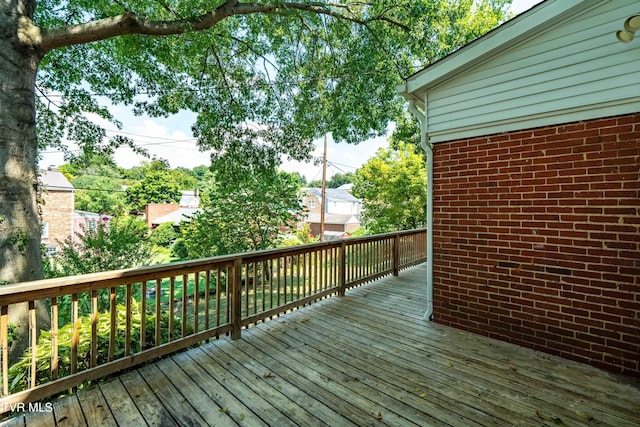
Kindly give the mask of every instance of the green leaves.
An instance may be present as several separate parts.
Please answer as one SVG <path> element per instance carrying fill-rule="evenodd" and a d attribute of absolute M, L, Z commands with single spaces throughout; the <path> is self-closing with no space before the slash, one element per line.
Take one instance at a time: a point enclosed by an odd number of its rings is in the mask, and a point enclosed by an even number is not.
<path fill-rule="evenodd" d="M 150 203 L 175 203 L 179 202 L 181 195 L 178 183 L 168 174 L 162 171 L 152 171 L 147 173 L 144 179 L 126 188 L 126 198 L 132 210 L 138 212 L 144 212 L 145 206 Z"/>
<path fill-rule="evenodd" d="M 104 134 L 83 122 L 84 113 L 93 112 L 108 120 L 114 120 L 96 103 L 94 93 L 106 97 L 111 103 L 133 105 L 135 113 L 163 118 L 184 109 L 196 112 L 198 117 L 193 129 L 202 147 L 213 148 L 222 153 L 231 152 L 240 157 L 226 156 L 231 161 L 262 162 L 276 153 L 295 159 L 307 158 L 311 148 L 310 141 L 328 132 L 338 141 L 354 143 L 385 133 L 388 122 L 401 114 L 404 104 L 396 95 L 395 86 L 413 72 L 492 28 L 503 19 L 506 0 L 481 1 L 415 0 L 401 2 L 381 0 L 371 3 L 352 1 L 318 4 L 261 1 L 254 4 L 255 12 L 231 15 L 207 29 L 169 36 L 124 35 L 97 42 L 58 49 L 47 53 L 40 65 L 38 84 L 44 92 L 59 94 L 54 107 L 42 95 L 38 118 L 46 132 L 41 132 L 42 141 L 48 145 L 61 146 L 63 136 L 83 146 L 105 145 Z M 131 0 L 114 2 L 38 0 L 34 21 L 43 28 L 57 27 L 110 17 L 129 12 L 150 20 L 170 22 L 183 19 L 196 19 L 222 5 L 222 1 L 200 0 Z M 239 141 L 245 142 L 242 151 L 232 146 Z M 249 5 L 240 1 L 238 10 Z"/>
<path fill-rule="evenodd" d="M 78 236 L 79 242 L 74 242 L 70 237 L 61 245 L 59 253 L 52 259 L 51 277 L 57 277 L 137 267 L 151 264 L 154 255 L 147 240 L 148 231 L 144 220 L 132 217 L 111 218 L 110 223 L 102 222 L 96 224 L 95 228 L 88 228 L 84 230 L 84 234 Z"/>
<path fill-rule="evenodd" d="M 425 225 L 426 219 L 426 175 L 425 164 L 421 155 L 416 153 L 413 146 L 402 143 L 398 143 L 397 149 L 380 149 L 375 157 L 371 159 L 361 168 L 356 171 L 354 181 L 353 194 L 363 200 L 363 218 L 364 226 L 372 233 L 378 233 L 417 228 Z"/>
<path fill-rule="evenodd" d="M 278 172 L 273 168 L 266 167 L 258 169 L 246 169 L 244 175 L 236 174 L 237 169 L 232 169 L 232 180 L 225 169 L 216 171 L 216 186 L 209 192 L 203 211 L 197 215 L 187 224 L 183 225 L 182 233 L 189 259 L 258 250 L 275 246 L 281 226 L 292 226 L 296 216 L 303 210 L 298 196 L 299 181 L 296 176 L 283 172 Z"/>

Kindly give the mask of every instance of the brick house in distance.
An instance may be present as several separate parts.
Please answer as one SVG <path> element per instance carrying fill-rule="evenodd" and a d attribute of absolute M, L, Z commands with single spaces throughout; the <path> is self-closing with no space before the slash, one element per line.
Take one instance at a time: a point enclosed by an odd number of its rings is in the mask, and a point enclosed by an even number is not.
<path fill-rule="evenodd" d="M 74 227 L 74 195 L 75 189 L 62 173 L 54 169 L 42 170 L 40 180 L 44 186 L 45 190 L 42 194 L 43 201 L 41 215 L 42 219 L 41 226 L 41 243 L 44 245 L 46 254 L 51 255 L 55 254 L 58 244 L 73 235 Z"/>
<path fill-rule="evenodd" d="M 640 27 L 640 6 L 637 1 L 547 0 L 410 77 L 397 89 L 410 103 L 410 109 L 421 123 L 422 143 L 428 158 L 428 292 L 433 295 L 426 314 L 438 322 L 640 378 L 640 38 L 633 40 L 632 20 Z M 627 24 L 626 44 L 616 37 Z"/>
<path fill-rule="evenodd" d="M 75 199 L 75 188 L 60 171 L 51 168 L 47 170 L 40 171 L 40 178 L 45 190 L 42 194 L 41 217 L 41 242 L 44 247 L 46 257 L 56 255 L 59 244 L 70 237 L 73 243 L 80 243 L 79 237 L 88 229 L 95 229 L 99 223 L 109 222 L 110 216 L 74 209 Z"/>

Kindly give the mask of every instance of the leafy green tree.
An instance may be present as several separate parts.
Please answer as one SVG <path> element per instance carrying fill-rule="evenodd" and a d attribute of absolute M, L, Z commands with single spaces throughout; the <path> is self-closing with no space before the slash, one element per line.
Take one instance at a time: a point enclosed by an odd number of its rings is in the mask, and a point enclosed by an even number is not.
<path fill-rule="evenodd" d="M 143 212 L 146 205 L 150 203 L 172 203 L 179 202 L 181 196 L 181 192 L 178 184 L 174 181 L 172 176 L 165 171 L 152 171 L 147 173 L 144 179 L 126 188 L 126 199 L 133 212 Z"/>
<path fill-rule="evenodd" d="M 241 180 L 228 180 L 221 172 L 216 178 L 216 185 L 211 191 L 203 207 L 203 211 L 197 215 L 188 223 L 182 226 L 182 235 L 190 259 L 256 250 L 275 247 L 281 226 L 292 226 L 296 217 L 303 209 L 298 194 L 300 184 L 296 176 L 285 172 L 279 172 L 272 168 L 247 171 Z"/>
<path fill-rule="evenodd" d="M 160 246 L 169 247 L 172 242 L 179 236 L 171 222 L 158 225 L 158 226 L 150 232 L 149 241 L 153 244 Z"/>
<path fill-rule="evenodd" d="M 354 178 L 353 179 L 354 173 L 348 172 L 343 174 L 339 173 L 334 174 L 327 182 L 327 188 L 337 188 L 343 185 L 352 183 Z"/>
<path fill-rule="evenodd" d="M 51 147 L 68 151 L 67 140 L 77 144 L 83 151 L 108 152 L 126 144 L 137 152 L 144 151 L 123 135 L 108 137 L 106 129 L 89 119 L 93 116 L 122 128 L 111 112 L 101 103 L 101 96 L 114 104 L 133 105 L 134 112 L 162 118 L 185 109 L 199 113 L 192 130 L 202 148 L 214 149 L 224 161 L 248 160 L 260 164 L 274 152 L 295 159 L 307 159 L 314 138 L 331 131 L 335 140 L 354 143 L 385 133 L 387 122 L 403 110 L 403 102 L 396 96 L 395 87 L 406 76 L 492 28 L 505 17 L 507 0 L 445 0 L 312 2 L 215 0 L 129 0 L 107 1 L 67 0 L 15 0 L 0 2 L 0 174 L 0 283 L 14 283 L 41 278 L 36 159 L 38 148 Z M 24 308 L 17 323 L 28 324 Z"/>
<path fill-rule="evenodd" d="M 354 179 L 353 195 L 363 200 L 363 220 L 365 228 L 374 234 L 378 233 L 418 228 L 424 226 L 426 222 L 426 172 L 424 160 L 421 155 L 415 153 L 413 146 L 400 144 L 397 150 L 380 148 L 374 157 L 356 171 Z"/>
<path fill-rule="evenodd" d="M 78 235 L 79 240 L 75 243 L 70 237 L 61 245 L 60 250 L 51 261 L 53 268 L 50 274 L 55 277 L 83 274 L 144 266 L 151 263 L 154 254 L 147 240 L 148 232 L 145 222 L 140 218 L 129 216 L 113 217 L 109 222 L 99 223 L 95 229 L 86 229 Z"/>
<path fill-rule="evenodd" d="M 108 176 L 82 175 L 72 181 L 73 186 L 76 188 L 75 197 L 75 208 L 80 210 L 111 215 L 117 215 L 125 212 L 127 203 L 124 190 L 123 190 L 119 180 Z"/>
<path fill-rule="evenodd" d="M 181 190 L 194 190 L 197 186 L 198 179 L 193 175 L 189 169 L 181 167 L 179 167 L 170 171 L 173 181 L 175 181 Z"/>

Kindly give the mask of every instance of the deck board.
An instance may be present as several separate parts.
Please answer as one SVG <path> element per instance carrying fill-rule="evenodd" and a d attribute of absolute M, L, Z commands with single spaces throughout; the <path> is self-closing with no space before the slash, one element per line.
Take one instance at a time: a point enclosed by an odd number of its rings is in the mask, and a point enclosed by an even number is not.
<path fill-rule="evenodd" d="M 390 277 L 348 291 L 344 298 L 329 298 L 242 331 L 242 340 L 233 341 L 224 338 L 131 371 L 74 395 L 55 400 L 53 413 L 21 413 L 9 425 L 52 425 L 54 417 L 58 425 L 213 425 L 257 427 L 272 425 L 338 426 L 411 425 L 491 426 L 504 425 L 640 426 L 640 386 L 637 381 L 616 376 L 585 365 L 426 321 L 423 317 L 426 301 L 424 280 L 425 266 L 419 266 Z"/>

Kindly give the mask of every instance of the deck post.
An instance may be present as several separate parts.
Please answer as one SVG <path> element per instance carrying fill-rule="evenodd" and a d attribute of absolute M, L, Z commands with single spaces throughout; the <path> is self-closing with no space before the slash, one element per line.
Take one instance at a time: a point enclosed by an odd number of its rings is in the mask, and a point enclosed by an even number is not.
<path fill-rule="evenodd" d="M 399 274 L 400 256 L 400 236 L 399 234 L 395 234 L 393 238 L 393 276 L 398 276 Z"/>
<path fill-rule="evenodd" d="M 236 258 L 233 262 L 233 270 L 231 284 L 231 313 L 232 329 L 231 336 L 232 340 L 241 339 L 241 312 L 242 290 L 242 258 Z"/>
<path fill-rule="evenodd" d="M 345 296 L 346 278 L 346 242 L 342 241 L 338 249 L 338 285 L 339 287 L 338 292 L 338 296 Z"/>

